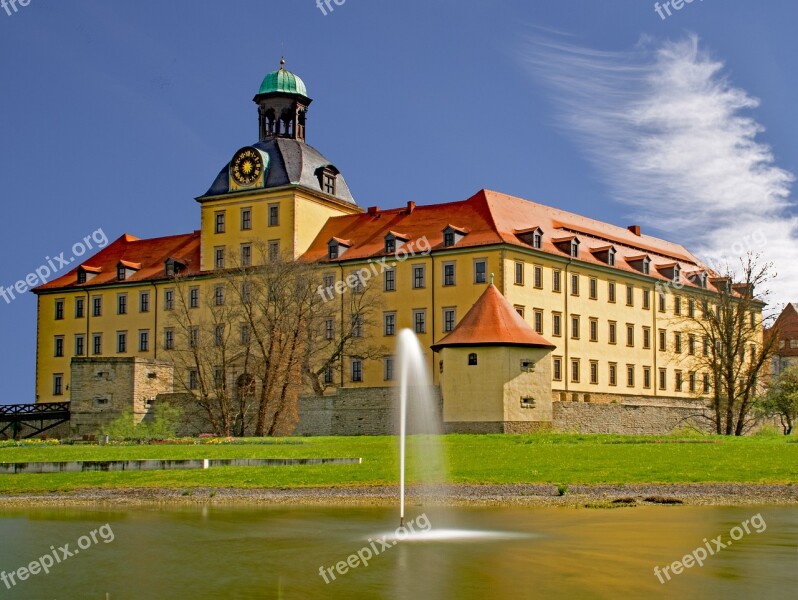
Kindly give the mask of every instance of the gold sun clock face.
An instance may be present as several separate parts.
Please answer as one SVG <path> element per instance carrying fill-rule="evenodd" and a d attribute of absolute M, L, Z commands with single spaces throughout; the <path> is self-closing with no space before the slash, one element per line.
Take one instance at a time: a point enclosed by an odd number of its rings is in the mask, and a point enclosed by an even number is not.
<path fill-rule="evenodd" d="M 232 161 L 231 166 L 231 174 L 233 179 L 238 185 L 246 187 L 255 184 L 261 176 L 263 172 L 263 160 L 259 152 L 255 148 L 248 147 L 237 152 Z"/>

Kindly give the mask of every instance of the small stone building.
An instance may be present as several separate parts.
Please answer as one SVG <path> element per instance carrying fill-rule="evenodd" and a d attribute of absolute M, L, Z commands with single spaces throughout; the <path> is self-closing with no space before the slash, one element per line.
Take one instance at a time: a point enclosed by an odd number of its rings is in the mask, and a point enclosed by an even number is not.
<path fill-rule="evenodd" d="M 446 432 L 515 433 L 534 431 L 552 422 L 552 385 L 550 352 L 556 347 L 532 329 L 492 283 L 491 283 L 453 331 L 439 342 L 432 346 L 433 351 L 440 352 L 440 386 L 443 403 L 443 424 Z"/>

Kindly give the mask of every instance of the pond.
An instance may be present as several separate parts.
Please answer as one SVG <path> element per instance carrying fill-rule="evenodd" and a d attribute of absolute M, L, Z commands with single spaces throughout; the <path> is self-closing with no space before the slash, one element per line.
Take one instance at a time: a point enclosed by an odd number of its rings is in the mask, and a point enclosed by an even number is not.
<path fill-rule="evenodd" d="M 195 506 L 176 508 L 140 508 L 119 510 L 73 509 L 32 509 L 0 512 L 0 569 L 5 573 L 0 585 L 0 597 L 32 599 L 108 599 L 112 600 L 381 598 L 403 600 L 513 598 L 689 598 L 760 599 L 789 597 L 798 582 L 798 507 L 642 507 L 610 509 L 535 508 L 450 508 L 409 506 L 407 518 L 421 539 L 398 532 L 397 511 L 372 507 L 242 507 Z"/>

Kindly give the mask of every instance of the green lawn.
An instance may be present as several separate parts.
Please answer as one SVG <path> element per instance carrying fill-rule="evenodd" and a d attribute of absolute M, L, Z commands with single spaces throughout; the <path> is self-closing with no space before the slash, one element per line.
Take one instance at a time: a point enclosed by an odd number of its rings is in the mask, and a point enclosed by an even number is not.
<path fill-rule="evenodd" d="M 560 484 L 732 482 L 757 483 L 790 483 L 798 480 L 798 445 L 783 437 L 754 437 L 742 438 L 662 436 L 658 437 L 557 434 L 529 435 L 452 435 L 441 437 L 451 483 L 543 483 Z M 398 470 L 397 439 L 393 437 L 328 437 L 320 438 L 289 438 L 228 445 L 54 446 L 0 448 L 0 462 L 139 459 L 222 458 L 362 457 L 363 464 L 254 468 L 215 468 L 210 470 L 107 473 L 0 475 L 0 493 L 64 491 L 86 488 L 129 487 L 293 487 L 395 484 Z M 408 452 L 412 452 L 414 440 L 410 440 Z"/>

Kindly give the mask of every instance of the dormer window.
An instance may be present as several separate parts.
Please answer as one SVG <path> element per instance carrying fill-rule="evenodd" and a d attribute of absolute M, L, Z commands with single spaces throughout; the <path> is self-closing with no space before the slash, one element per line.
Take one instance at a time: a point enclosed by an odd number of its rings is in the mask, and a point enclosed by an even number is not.
<path fill-rule="evenodd" d="M 570 236 L 566 237 L 554 239 L 552 241 L 558 249 L 572 257 L 577 258 L 579 254 L 579 250 L 580 240 L 575 236 Z"/>
<path fill-rule="evenodd" d="M 332 260 L 340 258 L 352 245 L 351 241 L 338 238 L 332 238 L 328 243 L 328 259 Z"/>
<path fill-rule="evenodd" d="M 616 259 L 617 251 L 615 247 L 610 245 L 592 249 L 590 251 L 596 258 L 610 266 L 616 266 Z"/>
<path fill-rule="evenodd" d="M 185 268 L 185 264 L 175 259 L 170 257 L 165 262 L 165 272 L 166 276 L 171 277 L 178 275 Z"/>
<path fill-rule="evenodd" d="M 117 280 L 123 281 L 134 275 L 138 271 L 141 269 L 141 264 L 123 260 L 120 260 L 117 266 Z"/>
<path fill-rule="evenodd" d="M 98 274 L 103 270 L 97 267 L 93 267 L 86 265 L 80 265 L 77 270 L 77 284 L 84 284 L 91 280 Z"/>
<path fill-rule="evenodd" d="M 632 267 L 640 272 L 645 275 L 650 275 L 650 271 L 651 259 L 648 255 L 640 255 L 638 256 L 628 257 L 624 260 L 632 266 Z"/>
<path fill-rule="evenodd" d="M 678 264 L 674 267 L 673 272 L 673 279 L 674 283 L 679 283 L 681 279 L 681 268 Z"/>
<path fill-rule="evenodd" d="M 320 168 L 316 171 L 316 175 L 319 180 L 320 187 L 323 192 L 330 195 L 335 195 L 337 187 L 337 179 L 339 172 L 334 166 L 330 165 Z"/>
<path fill-rule="evenodd" d="M 701 288 L 706 289 L 707 285 L 708 277 L 707 273 L 704 271 L 694 271 L 696 272 L 689 273 L 688 276 L 693 283 Z"/>
<path fill-rule="evenodd" d="M 543 232 L 538 226 L 530 228 L 514 231 L 515 235 L 525 243 L 536 249 L 541 249 Z"/>
<path fill-rule="evenodd" d="M 385 247 L 385 253 L 393 254 L 406 243 L 409 238 L 407 235 L 399 233 L 390 230 L 384 239 Z"/>
<path fill-rule="evenodd" d="M 675 283 L 679 283 L 681 280 L 681 268 L 679 264 L 674 262 L 657 266 L 658 271 L 665 277 L 669 279 Z"/>
<path fill-rule="evenodd" d="M 468 230 L 449 224 L 443 231 L 443 243 L 444 247 L 450 247 L 454 246 L 468 234 Z"/>

